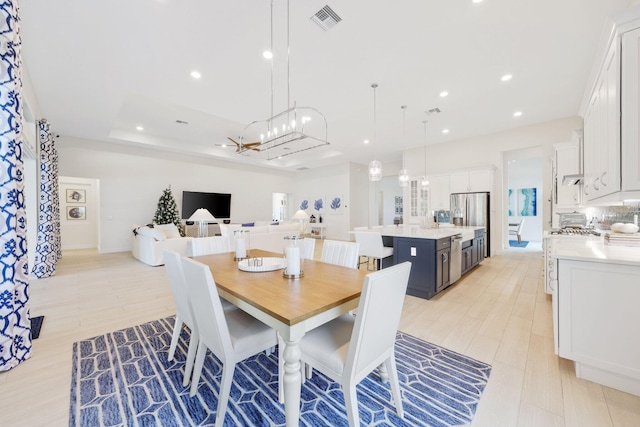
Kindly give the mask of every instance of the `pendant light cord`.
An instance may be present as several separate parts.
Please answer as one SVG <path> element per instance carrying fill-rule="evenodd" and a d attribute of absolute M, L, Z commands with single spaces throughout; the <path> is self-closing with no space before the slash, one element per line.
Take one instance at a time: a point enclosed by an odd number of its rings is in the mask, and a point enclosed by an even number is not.
<path fill-rule="evenodd" d="M 407 105 L 402 105 L 401 108 L 403 112 L 403 141 L 406 147 L 406 111 Z M 404 171 L 405 167 L 404 154 L 404 150 L 403 148 L 402 155 L 402 168 Z"/>
<path fill-rule="evenodd" d="M 376 152 L 377 150 L 377 119 L 376 115 L 377 111 L 376 94 L 376 90 L 378 86 L 378 84 L 376 83 L 372 83 L 371 86 L 373 88 L 374 108 L 373 114 L 374 124 L 374 132 L 373 136 L 374 148 L 374 160 L 377 160 Z"/>

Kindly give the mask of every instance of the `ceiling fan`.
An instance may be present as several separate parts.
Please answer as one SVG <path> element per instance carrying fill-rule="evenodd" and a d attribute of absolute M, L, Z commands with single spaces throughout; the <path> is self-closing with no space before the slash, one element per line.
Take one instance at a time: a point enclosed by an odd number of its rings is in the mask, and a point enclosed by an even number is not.
<path fill-rule="evenodd" d="M 255 142 L 244 144 L 240 143 L 236 141 L 230 137 L 228 137 L 229 140 L 233 142 L 236 146 L 236 153 L 243 151 L 250 150 L 256 151 L 258 152 L 262 151 L 260 149 L 255 147 L 263 144 L 260 142 Z"/>

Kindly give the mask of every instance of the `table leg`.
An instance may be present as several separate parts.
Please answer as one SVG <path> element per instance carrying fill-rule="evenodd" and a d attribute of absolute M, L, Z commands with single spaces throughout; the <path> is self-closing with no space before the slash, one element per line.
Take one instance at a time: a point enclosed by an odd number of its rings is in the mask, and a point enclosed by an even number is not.
<path fill-rule="evenodd" d="M 301 354 L 299 346 L 300 340 L 285 341 L 285 346 L 283 354 L 284 362 L 284 400 L 286 423 L 287 427 L 295 427 L 299 426 L 300 407 L 301 379 L 300 368 L 300 360 Z"/>

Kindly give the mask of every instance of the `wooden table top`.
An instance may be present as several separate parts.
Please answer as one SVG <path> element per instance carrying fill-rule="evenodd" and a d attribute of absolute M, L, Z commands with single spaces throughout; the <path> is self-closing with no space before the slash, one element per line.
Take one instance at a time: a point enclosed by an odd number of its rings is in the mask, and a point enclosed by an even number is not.
<path fill-rule="evenodd" d="M 233 252 L 220 254 L 192 257 L 196 261 L 209 265 L 218 288 L 246 302 L 287 325 L 292 326 L 309 318 L 350 301 L 359 298 L 367 271 L 349 268 L 311 260 L 305 260 L 303 265 L 304 277 L 296 280 L 283 278 L 283 270 L 264 272 L 248 272 L 238 269 Z M 250 255 L 254 257 L 281 257 L 283 255 L 260 250 L 252 249 Z"/>

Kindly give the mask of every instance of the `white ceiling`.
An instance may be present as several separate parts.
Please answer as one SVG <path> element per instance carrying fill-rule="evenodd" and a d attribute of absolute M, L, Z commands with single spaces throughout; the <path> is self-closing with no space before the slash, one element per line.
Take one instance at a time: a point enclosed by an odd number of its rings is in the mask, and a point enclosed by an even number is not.
<path fill-rule="evenodd" d="M 287 43 L 287 0 L 274 0 L 273 35 L 274 64 L 272 93 L 270 64 L 261 54 L 271 46 L 270 0 L 215 1 L 207 0 L 26 0 L 21 2 L 23 57 L 43 113 L 60 135 L 217 157 L 290 170 L 351 161 L 364 164 L 371 160 L 400 161 L 402 149 L 425 145 L 424 120 L 428 119 L 426 139 L 431 145 L 577 115 L 606 17 L 629 7 L 630 0 L 485 0 L 477 5 L 470 0 L 401 0 L 396 2 L 363 0 L 294 0 L 290 2 L 289 39 Z M 236 154 L 234 149 L 216 146 L 227 142 L 227 135 L 238 139 L 247 123 L 272 116 L 271 93 L 274 114 L 292 105 L 315 107 L 327 119 L 330 145 L 270 161 Z M 343 20 L 333 28 L 324 32 L 309 18 L 327 3 Z M 378 83 L 376 126 L 374 120 L 373 82 Z M 424 110 L 439 107 L 443 113 L 427 117 Z M 189 76 L 192 70 L 202 72 L 199 81 Z M 501 75 L 513 74 L 510 82 L 500 82 Z M 287 79 L 287 44 L 290 48 L 289 75 Z M 445 99 L 438 96 L 443 89 L 450 93 Z M 524 112 L 520 118 L 512 117 L 515 110 Z M 402 105 L 408 105 L 403 119 Z"/>

